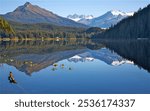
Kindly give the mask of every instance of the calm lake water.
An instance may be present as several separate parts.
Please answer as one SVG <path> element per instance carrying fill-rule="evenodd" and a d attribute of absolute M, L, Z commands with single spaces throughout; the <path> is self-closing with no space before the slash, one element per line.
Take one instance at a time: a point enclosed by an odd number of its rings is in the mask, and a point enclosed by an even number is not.
<path fill-rule="evenodd" d="M 73 41 L 29 41 L 7 42 L 0 42 L 0 92 L 5 94 L 10 93 L 18 93 L 20 94 L 25 93 L 29 94 L 34 93 L 39 94 L 37 93 L 43 94 L 52 93 L 56 94 L 58 93 L 62 94 L 67 93 L 80 94 L 84 93 L 89 94 L 111 94 L 116 93 L 123 94 L 129 94 L 133 93 L 142 94 L 150 93 L 150 41 L 110 41 L 103 41 L 103 42 L 88 40 L 75 40 Z M 17 84 L 11 83 L 12 82 L 8 79 L 10 71 L 12 72 Z"/>

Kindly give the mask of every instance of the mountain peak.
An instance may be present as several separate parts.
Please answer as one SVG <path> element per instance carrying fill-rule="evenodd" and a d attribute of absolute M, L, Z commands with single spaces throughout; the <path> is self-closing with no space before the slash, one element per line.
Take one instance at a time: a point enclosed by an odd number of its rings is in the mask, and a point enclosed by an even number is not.
<path fill-rule="evenodd" d="M 30 8 L 33 8 L 33 5 L 29 2 L 27 2 L 23 5 L 18 7 L 13 11 L 16 12 L 24 12 L 28 10 L 33 10 Z"/>
<path fill-rule="evenodd" d="M 112 14 L 117 16 L 120 15 L 125 16 L 126 14 L 126 13 L 119 10 L 112 10 L 108 12 L 112 13 Z"/>
<path fill-rule="evenodd" d="M 78 23 L 77 23 L 73 21 L 63 17 L 57 15 L 48 10 L 47 10 L 36 5 L 33 5 L 29 2 L 27 2 L 23 5 L 19 6 L 12 12 L 10 12 L 2 16 L 6 19 L 12 21 L 24 23 L 47 23 L 60 26 L 79 27 L 86 27 L 88 26 Z"/>
<path fill-rule="evenodd" d="M 33 5 L 29 2 L 27 2 L 23 5 L 26 7 L 30 5 Z"/>

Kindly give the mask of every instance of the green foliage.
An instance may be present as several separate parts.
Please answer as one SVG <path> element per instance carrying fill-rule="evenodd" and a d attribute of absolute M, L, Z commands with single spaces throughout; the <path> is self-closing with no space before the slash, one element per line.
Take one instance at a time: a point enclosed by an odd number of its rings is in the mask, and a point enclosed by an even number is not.
<path fill-rule="evenodd" d="M 7 21 L 1 17 L 0 18 L 0 29 L 4 31 L 4 33 L 9 34 L 15 34 L 14 30 L 13 29 Z"/>

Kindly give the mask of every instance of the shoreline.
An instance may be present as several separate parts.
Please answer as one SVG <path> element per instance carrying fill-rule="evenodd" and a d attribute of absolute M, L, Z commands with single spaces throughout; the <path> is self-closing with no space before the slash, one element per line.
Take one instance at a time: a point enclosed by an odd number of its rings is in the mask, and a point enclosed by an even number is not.
<path fill-rule="evenodd" d="M 72 37 L 68 38 L 61 38 L 57 37 L 53 38 L 47 38 L 41 37 L 43 38 L 0 38 L 0 41 L 57 41 L 68 40 L 66 41 L 70 40 L 75 41 L 81 39 L 83 39 L 83 38 L 70 38 Z M 87 40 L 90 38 L 84 38 L 85 39 L 83 40 Z"/>
<path fill-rule="evenodd" d="M 54 40 L 59 41 L 60 40 L 64 40 L 64 38 L 0 38 L 0 41 L 29 41 L 42 40 L 40 41 L 47 40 Z M 71 39 L 70 37 L 69 39 Z"/>

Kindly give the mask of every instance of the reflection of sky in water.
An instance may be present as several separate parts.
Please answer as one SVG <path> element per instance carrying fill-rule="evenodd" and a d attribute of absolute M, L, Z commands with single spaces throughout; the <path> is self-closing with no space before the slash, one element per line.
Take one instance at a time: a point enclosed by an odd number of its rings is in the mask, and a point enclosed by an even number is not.
<path fill-rule="evenodd" d="M 87 61 L 83 62 L 80 61 L 75 63 L 76 62 L 70 62 L 66 59 L 59 62 L 58 63 L 57 70 L 54 71 L 52 70 L 53 66 L 47 66 L 49 67 L 43 69 L 38 72 L 34 72 L 31 76 L 29 76 L 13 67 L 5 64 L 4 65 L 0 67 L 0 93 L 150 93 L 150 76 L 148 72 L 142 69 L 140 69 L 136 66 L 132 64 L 125 64 L 127 63 L 117 66 L 115 66 L 109 65 L 103 61 L 96 59 L 95 60 L 91 62 Z M 8 75 L 10 71 L 12 71 L 18 83 L 19 84 L 10 84 L 8 80 Z M 65 64 L 64 68 L 61 68 L 60 64 Z M 68 69 L 71 68 L 71 70 Z"/>

